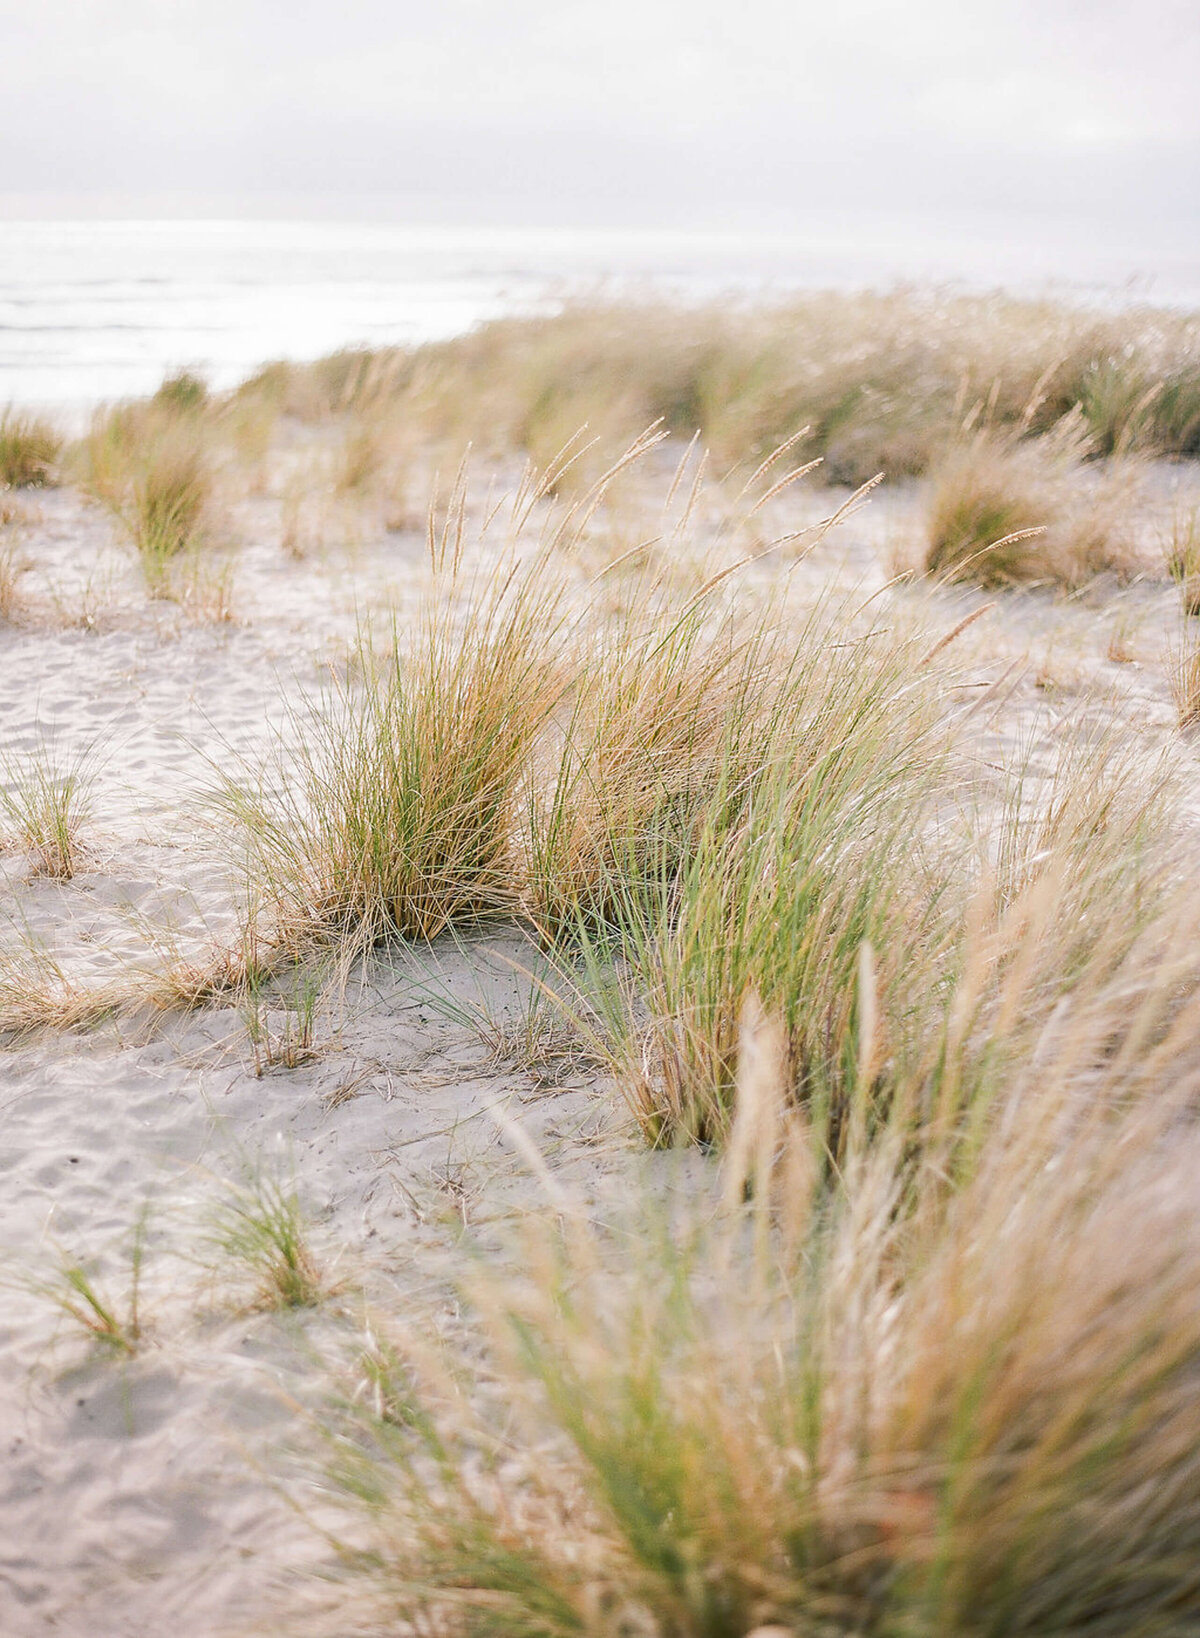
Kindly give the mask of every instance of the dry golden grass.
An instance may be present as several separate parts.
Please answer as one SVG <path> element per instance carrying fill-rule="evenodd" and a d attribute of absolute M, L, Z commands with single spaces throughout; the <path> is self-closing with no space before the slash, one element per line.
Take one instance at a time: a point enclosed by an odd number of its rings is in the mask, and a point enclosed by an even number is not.
<path fill-rule="evenodd" d="M 1180 726 L 1189 727 L 1200 721 L 1200 643 L 1190 629 L 1185 629 L 1168 658 L 1168 679 Z"/>
<path fill-rule="evenodd" d="M 1103 316 L 1050 303 L 903 291 L 885 295 L 811 294 L 770 308 L 682 310 L 653 303 L 571 307 L 556 317 L 496 321 L 465 337 L 412 350 L 341 353 L 310 366 L 271 366 L 241 389 L 243 397 L 311 422 L 349 412 L 374 417 L 399 411 L 437 439 L 472 440 L 486 449 L 522 448 L 544 465 L 584 423 L 609 451 L 653 421 L 687 437 L 698 430 L 725 466 L 754 461 L 809 424 L 812 452 L 823 457 L 829 477 L 856 485 L 882 469 L 893 476 L 922 472 L 956 440 L 965 416 L 973 412 L 993 428 L 1043 433 L 1076 407 L 1099 454 L 1200 453 L 1200 337 L 1194 317 L 1150 310 Z M 594 475 L 587 461 L 563 475 L 567 486 Z"/>
<path fill-rule="evenodd" d="M 227 625 L 236 621 L 235 576 L 233 563 L 193 546 L 164 569 L 154 580 L 156 595 L 178 603 L 192 621 L 202 625 Z"/>
<path fill-rule="evenodd" d="M 56 482 L 63 441 L 60 434 L 48 421 L 35 415 L 18 412 L 10 407 L 0 414 L 0 490 L 7 488 L 41 487 Z"/>
<path fill-rule="evenodd" d="M 1168 573 L 1179 583 L 1184 613 L 1190 616 L 1200 615 L 1200 508 L 1193 507 L 1185 509 L 1177 507 L 1173 513 L 1169 529 L 1163 541 L 1164 558 Z"/>
<path fill-rule="evenodd" d="M 128 999 L 128 986 L 118 977 L 107 983 L 79 983 L 56 958 L 26 937 L 9 941 L 0 947 L 0 1034 L 12 1041 L 48 1031 L 89 1030 L 109 1019 Z"/>
<path fill-rule="evenodd" d="M 1194 1460 L 1193 1405 L 1200 1336 L 1194 1297 L 1200 1246 L 1191 1200 L 1196 1138 L 1183 1114 L 1197 1087 L 1195 960 L 1189 962 L 1190 1006 L 1171 1026 L 1167 994 L 1184 970 L 1166 971 L 1107 1052 L 1095 1050 L 1108 1018 L 1102 997 L 1087 997 L 1078 1016 L 1046 1021 L 1035 1054 L 1007 1082 L 965 1146 L 946 1108 L 927 1107 L 924 1150 L 914 1159 L 909 1125 L 852 1111 L 840 1166 L 789 1098 L 786 1028 L 751 997 L 741 1015 L 735 1124 L 717 1201 L 680 1177 L 675 1211 L 657 1203 L 664 1179 L 606 1233 L 528 1154 L 550 1193 L 544 1220 L 530 1222 L 519 1246 L 520 1276 L 467 1278 L 475 1325 L 432 1345 L 414 1322 L 385 1342 L 378 1320 L 366 1338 L 342 1415 L 326 1417 L 334 1482 L 370 1509 L 370 1552 L 356 1559 L 371 1588 L 363 1620 L 519 1635 L 636 1632 L 738 1638 L 747 1632 L 1092 1634 L 1189 1633 L 1200 1588 L 1200 1488 Z M 1152 1041 L 1157 1059 L 1152 1098 L 1140 1072 Z"/>
<path fill-rule="evenodd" d="M 140 447 L 128 487 L 118 505 L 118 515 L 141 561 L 152 592 L 163 586 L 169 561 L 203 544 L 212 506 L 213 476 L 205 439 L 179 424 L 159 433 Z"/>
<path fill-rule="evenodd" d="M 1043 582 L 1074 588 L 1107 571 L 1128 580 L 1145 564 L 1134 535 L 1138 469 L 1127 461 L 1100 472 L 1083 466 L 1086 447 L 1076 429 L 1066 423 L 1054 434 L 1022 441 L 992 433 L 978 434 L 951 450 L 931 473 L 926 573 L 948 579 L 972 580 L 988 586 Z"/>
<path fill-rule="evenodd" d="M 21 580 L 27 566 L 24 556 L 14 543 L 0 544 L 0 619 L 12 623 L 20 617 L 25 608 L 25 599 L 21 586 Z"/>
<path fill-rule="evenodd" d="M 94 414 L 89 431 L 72 451 L 70 465 L 82 488 L 110 511 L 138 556 L 151 595 L 172 597 L 175 560 L 193 555 L 212 541 L 218 530 L 218 479 L 227 429 L 225 405 L 210 400 L 203 382 L 185 373 L 168 379 L 152 398 L 100 409 Z"/>
<path fill-rule="evenodd" d="M 366 1338 L 344 1407 L 319 1414 L 335 1484 L 365 1498 L 373 1630 L 533 1638 L 740 1638 L 762 1626 L 835 1638 L 1000 1634 L 1047 1638 L 1193 1637 L 1200 1600 L 1200 1491 L 1195 1454 L 1200 1239 L 1193 1210 L 1200 995 L 1195 902 L 1171 773 L 1118 718 L 1107 737 L 1062 716 L 1023 761 L 972 775 L 954 736 L 967 733 L 950 630 L 908 630 L 900 597 L 829 599 L 805 616 L 754 591 L 738 543 L 781 552 L 812 542 L 760 539 L 781 467 L 762 458 L 807 420 L 835 475 L 936 469 L 931 574 L 1072 585 L 1137 566 L 1123 511 L 1134 451 L 1189 447 L 1195 328 L 1142 315 L 1100 320 L 1022 304 L 815 297 L 778 314 L 731 314 L 705 333 L 699 316 L 633 308 L 497 326 L 445 346 L 269 369 L 226 404 L 167 400 L 99 433 L 91 471 L 108 504 L 134 507 L 149 436 L 216 462 L 221 414 L 312 419 L 334 453 L 319 484 L 347 506 L 386 507 L 397 416 L 450 439 L 485 426 L 498 443 L 549 452 L 509 506 L 475 522 L 464 479 L 437 516 L 426 603 L 301 714 L 260 783 L 224 791 L 242 828 L 251 909 L 229 949 L 180 954 L 87 992 L 32 946 L 0 956 L 0 1028 L 88 1025 L 118 1009 L 233 1001 L 261 1070 L 314 1053 L 319 984 L 380 939 L 426 940 L 505 915 L 539 940 L 536 1007 L 509 1029 L 485 1019 L 497 1058 L 554 1052 L 608 1071 L 651 1146 L 692 1145 L 689 1157 L 653 1156 L 633 1207 L 593 1223 L 516 1131 L 507 1134 L 548 1191 L 505 1275 L 489 1260 L 464 1282 L 465 1323 L 413 1317 L 412 1335 Z M 269 1184 L 238 1193 L 222 1231 L 264 1303 L 302 1308 L 328 1290 L 290 1188 Z M 638 462 L 657 460 L 652 434 L 594 478 L 605 445 L 662 415 L 672 430 L 707 427 L 743 493 L 719 520 L 678 489 L 659 518 L 633 510 Z M 1200 720 L 1200 666 L 1189 634 L 1176 679 L 1181 721 Z M 573 422 L 583 413 L 602 439 L 582 460 Z"/>
<path fill-rule="evenodd" d="M 556 620 L 553 585 L 547 590 L 545 571 L 515 571 L 475 588 L 459 585 L 453 561 L 448 585 L 432 598 L 416 630 L 393 633 L 393 654 L 382 661 L 369 658 L 362 672 L 313 708 L 300 725 L 300 751 L 274 800 L 252 786 L 227 785 L 222 801 L 243 830 L 254 894 L 268 916 L 273 941 L 296 952 L 332 938 L 362 949 L 389 935 L 430 939 L 447 926 L 513 905 L 510 854 L 516 804 L 533 738 L 559 687 L 552 645 Z"/>

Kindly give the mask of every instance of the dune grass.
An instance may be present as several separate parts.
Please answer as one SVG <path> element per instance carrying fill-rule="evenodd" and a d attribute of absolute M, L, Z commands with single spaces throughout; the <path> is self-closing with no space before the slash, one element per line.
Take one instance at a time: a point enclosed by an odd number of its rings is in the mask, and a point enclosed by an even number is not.
<path fill-rule="evenodd" d="M 1180 727 L 1190 728 L 1200 721 L 1200 643 L 1190 629 L 1184 629 L 1168 656 L 1168 680 Z"/>
<path fill-rule="evenodd" d="M 0 806 L 13 828 L 13 842 L 28 854 L 33 874 L 68 882 L 83 865 L 88 854 L 82 837 L 91 817 L 94 776 L 94 751 L 88 750 L 67 757 L 43 745 L 32 757 L 6 760 L 2 767 L 5 782 L 0 791 Z"/>
<path fill-rule="evenodd" d="M 763 707 L 762 690 L 755 691 L 755 668 L 771 663 L 760 634 L 739 633 L 734 623 L 720 619 L 713 626 L 702 604 L 682 609 L 668 604 L 649 616 L 597 631 L 578 660 L 569 715 L 545 748 L 541 779 L 533 784 L 526 812 L 524 905 L 533 921 L 551 940 L 579 922 L 606 924 L 623 878 L 683 861 L 693 844 L 697 819 L 739 752 L 729 739 L 745 741 Z"/>
<path fill-rule="evenodd" d="M 10 623 L 19 619 L 25 609 L 25 601 L 21 585 L 21 580 L 28 562 L 15 544 L 0 545 L 0 619 Z"/>
<path fill-rule="evenodd" d="M 1193 317 L 1150 309 L 1103 315 L 1043 302 L 901 290 L 883 294 L 814 293 L 768 307 L 685 310 L 656 303 L 574 304 L 556 316 L 495 321 L 462 338 L 405 351 L 343 352 L 310 366 L 273 365 L 245 385 L 242 395 L 310 421 L 347 413 L 402 413 L 437 436 L 523 450 L 543 464 L 585 421 L 604 447 L 618 445 L 655 420 L 686 437 L 698 430 L 726 466 L 756 460 L 808 424 L 811 454 L 823 456 L 831 479 L 855 485 L 883 469 L 895 477 L 924 471 L 954 443 L 966 416 L 981 417 L 995 430 L 1042 434 L 1075 409 L 1097 453 L 1200 454 L 1200 340 Z"/>
<path fill-rule="evenodd" d="M 103 1352 L 127 1359 L 137 1353 L 146 1338 L 142 1307 L 142 1291 L 150 1213 L 149 1205 L 143 1205 L 134 1220 L 127 1244 L 122 1250 L 122 1260 L 129 1263 L 125 1291 L 119 1296 L 113 1293 L 111 1280 L 102 1279 L 95 1258 L 75 1256 L 63 1249 L 50 1276 L 31 1281 L 32 1290 L 78 1327 L 93 1346 Z"/>
<path fill-rule="evenodd" d="M 136 554 L 151 595 L 172 595 L 172 571 L 179 560 L 192 558 L 214 533 L 217 480 L 219 408 L 211 403 L 202 381 L 186 374 L 168 377 L 153 398 L 103 407 L 95 412 L 88 432 L 72 452 L 71 465 L 82 487 L 111 513 Z"/>
<path fill-rule="evenodd" d="M 153 406 L 170 414 L 182 416 L 198 413 L 207 407 L 210 397 L 208 386 L 203 377 L 188 369 L 181 369 L 165 376 L 150 401 Z"/>
<path fill-rule="evenodd" d="M 1179 585 L 1184 613 L 1190 616 L 1200 615 L 1200 507 L 1182 508 L 1176 507 L 1172 515 L 1170 526 L 1163 543 L 1165 561 L 1168 572 Z"/>
<path fill-rule="evenodd" d="M 649 1142 L 722 1144 L 733 1114 L 738 1016 L 751 990 L 786 1024 L 790 1092 L 838 1161 L 855 1097 L 882 1119 L 898 1097 L 962 1110 L 990 1096 L 1004 1059 L 1025 1050 L 1029 1030 L 1096 966 L 1097 933 L 1114 917 L 1105 960 L 1113 971 L 1156 909 L 1167 866 L 1151 847 L 1163 785 L 1157 774 L 1123 768 L 1114 747 L 1062 741 L 1059 783 L 1019 775 L 1008 804 L 987 811 L 990 842 L 980 849 L 956 808 L 970 789 L 952 752 L 944 645 L 890 629 L 870 600 L 823 604 L 802 618 L 757 597 L 748 611 L 739 597 L 737 558 L 689 593 L 649 566 L 618 605 L 606 600 L 604 573 L 564 622 L 561 553 L 591 503 L 552 495 L 556 462 L 516 506 L 504 548 L 473 581 L 463 575 L 464 491 L 449 510 L 429 592 L 413 623 L 380 655 L 364 642 L 358 666 L 295 720 L 275 763 L 255 784 L 227 783 L 222 800 L 243 834 L 249 886 L 273 960 L 301 961 L 321 947 L 345 965 L 386 938 L 429 940 L 500 914 L 525 921 L 555 967 L 548 984 L 589 1055 L 607 1062 Z M 1018 1029 L 1005 998 L 1017 946 L 1036 923 L 1044 948 Z M 967 928 L 993 942 L 993 965 L 981 979 L 964 953 Z M 522 562 L 517 548 L 537 503 L 543 514 Z"/>
<path fill-rule="evenodd" d="M 743 996 L 752 988 L 786 1017 L 796 1096 L 805 1104 L 825 1107 L 834 1148 L 844 1079 L 857 1075 L 862 1024 L 856 999 L 861 949 L 909 948 L 911 963 L 937 988 L 940 886 L 930 873 L 921 846 L 945 749 L 913 651 L 865 630 L 846 642 L 847 628 L 824 612 L 788 635 L 793 657 L 767 669 L 761 651 L 721 695 L 702 671 L 691 678 L 718 721 L 709 725 L 706 760 L 696 757 L 696 717 L 689 710 L 680 742 L 660 744 L 658 761 L 604 769 L 605 825 L 597 824 L 589 791 L 581 818 L 603 845 L 580 889 L 577 875 L 556 914 L 561 943 L 582 961 L 585 991 L 641 1125 L 653 1142 L 721 1139 L 731 1116 L 737 1022 Z"/>
<path fill-rule="evenodd" d="M 517 862 L 519 815 L 551 716 L 577 683 L 566 641 L 562 565 L 613 478 L 656 443 L 653 438 L 636 442 L 586 497 L 562 507 L 547 504 L 561 461 L 539 475 L 531 467 L 507 508 L 492 507 L 484 519 L 474 567 L 466 567 L 467 495 L 460 476 L 437 529 L 430 518 L 430 588 L 413 622 L 392 628 L 390 652 L 378 653 L 368 635 L 348 676 L 296 718 L 289 749 L 268 778 L 225 782 L 221 802 L 241 828 L 254 900 L 262 907 L 275 947 L 297 953 L 331 940 L 349 954 L 390 936 L 427 941 L 445 930 L 519 907 L 522 882 Z"/>
<path fill-rule="evenodd" d="M 50 422 L 33 414 L 21 412 L 9 407 L 0 413 L 0 489 L 11 488 L 45 487 L 58 481 L 58 466 L 63 446 L 63 438 Z"/>
<path fill-rule="evenodd" d="M 227 1000 L 242 1013 L 257 1070 L 297 1067 L 316 1052 L 320 983 L 389 938 L 424 942 L 508 917 L 536 942 L 529 1004 L 512 1029 L 452 998 L 503 1063 L 555 1054 L 604 1067 L 634 1113 L 649 1154 L 628 1209 L 579 1205 L 509 1128 L 549 1195 L 506 1264 L 489 1238 L 455 1305 L 375 1326 L 343 1404 L 322 1416 L 332 1484 L 370 1503 L 352 1560 L 371 1588 L 373 1630 L 541 1637 L 745 1638 L 756 1629 L 876 1638 L 1027 1634 L 1055 1638 L 1193 1635 L 1200 1601 L 1200 1487 L 1194 1450 L 1200 1248 L 1193 1207 L 1200 995 L 1196 915 L 1172 773 L 1118 718 L 1103 736 L 1090 700 L 1075 722 L 1033 706 L 1028 755 L 986 768 L 945 633 L 912 627 L 896 589 L 798 606 L 751 589 L 750 529 L 706 517 L 701 572 L 683 560 L 700 508 L 677 531 L 633 516 L 629 545 L 591 578 L 591 527 L 656 434 L 595 477 L 607 442 L 661 414 L 673 430 L 707 427 L 754 509 L 775 491 L 770 439 L 790 445 L 803 413 L 834 475 L 934 470 L 930 574 L 1002 585 L 1131 574 L 1137 560 L 1121 511 L 1136 452 L 1188 446 L 1191 332 L 983 303 L 929 307 L 902 297 L 795 304 L 791 322 L 735 314 L 713 335 L 639 308 L 492 327 L 452 345 L 267 371 L 237 399 L 247 413 L 336 421 L 337 487 L 373 505 L 404 414 L 449 437 L 486 421 L 498 442 L 549 453 L 508 510 L 476 506 L 461 480 L 431 531 L 430 587 L 413 615 L 364 636 L 351 664 L 295 713 L 262 775 L 222 785 L 221 809 L 238 822 L 249 906 L 238 947 L 146 976 L 141 1000 Z M 257 1173 L 229 1193 L 211 1244 L 266 1309 L 314 1308 L 331 1288 L 292 1183 Z M 50 959 L 0 970 L 0 1018 L 96 1016 Z M 97 482 L 136 522 L 150 445 L 112 423 L 98 445 Z M 155 409 L 155 461 L 173 440 L 211 465 L 217 404 L 169 400 Z M 63 1273 L 72 1317 L 118 1352 L 126 1322 L 88 1266 Z M 1200 715 L 1200 671 L 1190 635 L 1177 683 L 1181 722 Z M 601 444 L 563 435 L 587 402 Z M 185 562 L 191 538 L 157 556 Z"/>
<path fill-rule="evenodd" d="M 559 684 L 551 648 L 555 611 L 535 577 L 502 577 L 463 602 L 435 594 L 415 632 L 394 631 L 390 657 L 368 657 L 361 675 L 336 688 L 299 721 L 295 757 L 275 791 L 228 782 L 222 803 L 242 828 L 254 890 L 280 947 L 298 951 L 329 940 L 364 950 L 386 936 L 429 939 L 448 927 L 513 905 L 510 851 L 514 811 L 533 735 L 546 717 Z"/>
<path fill-rule="evenodd" d="M 319 965 L 300 966 L 287 974 L 269 976 L 266 964 L 251 958 L 242 983 L 238 986 L 239 1008 L 251 1045 L 255 1073 L 258 1078 L 272 1068 L 294 1069 L 319 1057 L 318 1028 L 322 1000 L 329 976 Z M 272 1012 L 283 1015 L 277 1026 L 273 1023 Z"/>
<path fill-rule="evenodd" d="M 290 1309 L 311 1307 L 319 1303 L 330 1288 L 310 1244 L 309 1227 L 294 1182 L 284 1182 L 261 1166 L 251 1170 L 242 1184 L 227 1188 L 215 1211 L 209 1235 L 211 1246 L 221 1262 L 242 1269 L 253 1282 L 255 1302 L 261 1307 Z"/>
<path fill-rule="evenodd" d="M 925 572 L 950 580 L 970 580 L 989 587 L 1037 581 L 1075 588 L 1106 571 L 1129 580 L 1144 564 L 1133 534 L 1138 469 L 1127 461 L 1101 473 L 1085 468 L 1086 443 L 1080 438 L 1080 425 L 1065 422 L 1052 434 L 1025 440 L 986 431 L 953 446 L 931 473 Z"/>
<path fill-rule="evenodd" d="M 373 1619 L 522 1635 L 631 1630 L 735 1638 L 758 1629 L 856 1634 L 1189 1632 L 1199 1591 L 1200 1497 L 1190 1422 L 1200 1331 L 1192 1295 L 1200 1246 L 1190 1202 L 1195 1139 L 1177 1126 L 1190 1089 L 1130 1105 L 1114 1065 L 1097 1102 L 1086 1100 L 1070 1030 L 1044 1050 L 995 1105 L 987 1137 L 966 1169 L 934 1140 L 914 1166 L 907 1125 L 852 1117 L 841 1166 L 830 1171 L 820 1138 L 791 1103 L 784 1022 L 756 1005 L 743 1012 L 736 1118 L 718 1199 L 695 1200 L 695 1176 L 678 1179 L 674 1208 L 652 1203 L 665 1178 L 606 1233 L 568 1196 L 524 1233 L 517 1275 L 467 1278 L 473 1324 L 432 1345 L 413 1328 L 364 1349 L 352 1398 L 327 1418 L 336 1484 L 370 1506 L 370 1551 L 355 1561 L 370 1583 Z M 1196 1051 L 1177 1038 L 1175 1063 L 1195 1086 Z"/>
<path fill-rule="evenodd" d="M 153 589 L 163 586 L 169 562 L 202 542 L 212 495 L 212 475 L 204 440 L 177 425 L 149 439 L 139 450 L 127 490 L 117 512 L 140 559 L 149 586 Z"/>

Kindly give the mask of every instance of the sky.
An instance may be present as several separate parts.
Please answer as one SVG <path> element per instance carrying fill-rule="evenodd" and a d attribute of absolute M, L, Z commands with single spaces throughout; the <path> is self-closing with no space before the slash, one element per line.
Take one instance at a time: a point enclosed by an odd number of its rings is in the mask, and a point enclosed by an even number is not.
<path fill-rule="evenodd" d="M 204 214 L 217 201 L 247 209 L 362 215 L 386 209 L 388 199 L 417 200 L 428 214 L 569 223 L 759 221 L 781 227 L 813 215 L 1024 216 L 1195 240 L 1200 222 L 1200 11 L 1198 0 L 823 0 L 602 0 L 339 0 L 0 0 L 0 142 L 8 191 L 33 215 L 72 202 L 82 211 L 153 199 L 176 214 Z"/>

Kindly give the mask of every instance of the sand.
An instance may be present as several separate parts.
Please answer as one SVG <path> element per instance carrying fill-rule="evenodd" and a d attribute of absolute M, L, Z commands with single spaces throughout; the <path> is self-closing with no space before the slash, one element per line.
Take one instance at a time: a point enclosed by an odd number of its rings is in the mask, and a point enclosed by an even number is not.
<path fill-rule="evenodd" d="M 0 1324 L 0 1633 L 136 1638 L 274 1632 L 325 1602 L 336 1557 L 315 1526 L 331 1516 L 310 1462 L 308 1412 L 332 1387 L 328 1366 L 361 1319 L 363 1285 L 372 1303 L 453 1307 L 453 1277 L 473 1242 L 502 1255 L 505 1225 L 542 1196 L 504 1125 L 517 1120 L 564 1184 L 589 1197 L 619 1188 L 648 1164 L 617 1093 L 585 1063 L 566 1062 L 553 1082 L 503 1060 L 452 1011 L 482 996 L 496 1016 L 520 1014 L 529 949 L 512 933 L 384 954 L 325 1007 L 312 1060 L 257 1075 L 244 1017 L 229 1004 L 10 1041 L 0 1056 L 0 1237 L 6 1277 Z M 228 837 L 204 799 L 218 770 L 258 760 L 297 729 L 294 710 L 344 654 L 361 614 L 403 620 L 424 582 L 424 546 L 417 531 L 386 535 L 370 524 L 299 561 L 281 550 L 278 502 L 243 497 L 231 513 L 234 620 L 212 624 L 144 594 L 135 565 L 98 508 L 66 489 L 27 499 L 19 536 L 22 611 L 0 630 L 0 748 L 17 759 L 47 740 L 64 754 L 91 751 L 97 774 L 85 869 L 67 884 L 34 879 L 19 848 L 0 855 L 0 935 L 47 947 L 80 985 L 205 949 L 233 933 Z M 1079 596 L 902 588 L 890 594 L 897 619 L 922 618 L 936 636 L 985 603 L 996 605 L 961 635 L 963 744 L 983 769 L 1025 756 L 1044 770 L 1071 723 L 1120 717 L 1147 750 L 1196 758 L 1177 731 L 1165 668 L 1178 624 L 1178 594 L 1155 567 L 1156 537 L 1179 493 L 1200 494 L 1191 469 L 1165 466 L 1151 473 L 1141 522 L 1149 574 L 1129 588 L 1098 584 Z M 208 1245 L 215 1202 L 254 1167 L 291 1180 L 314 1218 L 314 1244 L 340 1295 L 322 1309 L 287 1315 L 258 1311 Z M 833 584 L 876 593 L 920 534 L 920 486 L 886 488 L 796 569 L 776 555 L 747 573 L 747 597 L 786 575 L 799 605 Z M 103 1356 L 41 1290 L 64 1258 L 95 1257 L 107 1290 L 125 1291 L 131 1232 L 146 1205 L 145 1343 L 129 1361 Z M 797 519 L 826 512 L 845 496 L 809 491 L 786 500 Z M 670 1156 L 649 1162 L 670 1187 Z"/>

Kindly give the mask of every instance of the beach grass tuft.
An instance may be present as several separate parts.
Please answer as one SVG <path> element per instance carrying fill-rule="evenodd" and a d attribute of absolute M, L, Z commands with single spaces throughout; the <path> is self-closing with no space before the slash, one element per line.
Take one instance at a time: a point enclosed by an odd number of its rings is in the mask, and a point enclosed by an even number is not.
<path fill-rule="evenodd" d="M 8 407 L 0 415 L 0 489 L 44 487 L 58 482 L 60 457 L 63 449 L 63 439 L 51 423 L 43 418 Z"/>

